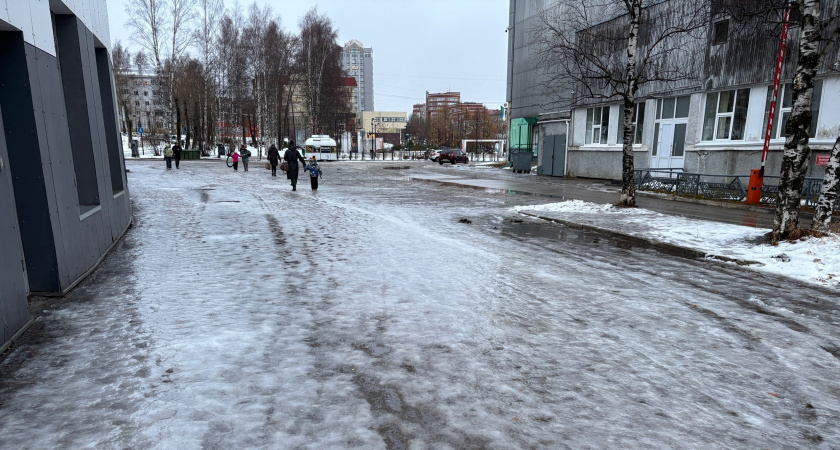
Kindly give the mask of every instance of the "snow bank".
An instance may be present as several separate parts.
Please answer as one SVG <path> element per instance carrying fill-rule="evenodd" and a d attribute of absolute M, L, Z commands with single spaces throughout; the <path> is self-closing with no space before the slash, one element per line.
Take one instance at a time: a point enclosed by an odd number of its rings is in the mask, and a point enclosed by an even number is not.
<path fill-rule="evenodd" d="M 570 221 L 704 252 L 709 255 L 758 262 L 750 267 L 755 270 L 777 274 L 828 287 L 840 288 L 840 236 L 832 235 L 822 238 L 807 238 L 795 243 L 783 242 L 774 247 L 761 238 L 772 230 L 671 216 L 639 208 L 617 208 L 611 205 L 597 204 L 576 200 L 562 202 L 530 206 L 519 206 L 512 208 L 518 212 L 525 212 L 543 217 Z"/>

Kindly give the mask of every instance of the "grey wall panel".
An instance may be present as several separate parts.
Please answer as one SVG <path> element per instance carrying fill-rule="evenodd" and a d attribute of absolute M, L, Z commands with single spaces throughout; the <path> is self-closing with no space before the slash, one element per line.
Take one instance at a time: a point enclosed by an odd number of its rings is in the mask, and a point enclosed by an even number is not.
<path fill-rule="evenodd" d="M 106 138 L 105 144 L 106 149 L 105 155 L 108 161 L 109 177 L 112 192 L 115 193 L 124 190 L 124 172 L 122 168 L 122 156 L 121 141 L 118 131 L 116 105 L 113 85 L 111 81 L 113 78 L 110 67 L 107 49 L 96 49 L 96 61 L 99 87 Z"/>
<path fill-rule="evenodd" d="M 0 60 L 5 63 L 0 65 L 0 108 L 3 112 L 4 132 L 9 158 L 8 164 L 14 188 L 16 212 L 19 221 L 21 240 L 24 251 L 30 289 L 37 291 L 54 291 L 59 288 L 54 235 L 51 222 L 47 190 L 45 185 L 41 147 L 42 132 L 37 125 L 31 80 L 32 76 L 26 47 L 35 48 L 24 43 L 21 32 L 0 32 Z"/>
<path fill-rule="evenodd" d="M 54 290 L 47 291 L 33 287 L 33 291 L 60 292 L 67 284 L 67 272 L 66 263 L 68 259 L 65 244 L 73 235 L 73 221 L 78 219 L 78 198 L 76 188 L 72 151 L 70 147 L 70 135 L 57 59 L 43 51 L 27 44 L 26 49 L 32 89 L 32 97 L 36 112 L 35 116 L 38 132 L 41 157 L 44 162 L 42 170 L 44 175 L 43 181 L 50 213 L 50 225 L 54 237 L 58 285 Z"/>
<path fill-rule="evenodd" d="M 79 29 L 80 23 L 76 17 L 71 15 L 55 15 L 55 24 L 58 46 L 58 56 L 68 119 L 70 126 L 70 139 L 73 157 L 79 203 L 83 205 L 100 205 L 100 198 L 96 175 L 95 148 L 99 142 L 95 119 L 90 113 L 93 83 L 90 77 L 90 73 L 88 48 L 90 43 L 86 34 Z"/>
<path fill-rule="evenodd" d="M 72 72 L 68 78 L 82 82 L 73 86 L 76 105 L 70 108 L 70 97 L 65 97 L 65 102 L 49 106 L 57 113 L 85 115 L 80 134 L 88 136 L 86 151 L 90 152 L 93 164 L 80 166 L 86 176 L 94 177 L 101 209 L 81 220 L 78 199 L 71 198 L 74 191 L 73 180 L 80 168 L 71 163 L 52 173 L 57 187 L 63 185 L 63 193 L 56 192 L 62 206 L 60 220 L 63 239 L 59 242 L 61 251 L 66 257 L 58 261 L 61 272 L 61 288 L 66 289 L 93 267 L 126 228 L 130 219 L 130 211 L 126 195 L 114 199 L 110 181 L 109 144 L 109 128 L 115 152 L 121 153 L 116 121 L 114 97 L 110 67 L 106 68 L 108 85 L 104 101 L 100 91 L 100 77 L 93 34 L 74 16 L 56 16 L 57 27 L 60 22 L 67 41 L 59 44 L 59 55 L 60 71 L 53 67 L 44 67 L 43 76 L 48 78 L 52 89 L 68 91 L 65 72 Z M 70 143 L 76 144 L 70 132 L 64 141 L 51 142 L 50 149 L 51 153 L 66 154 Z M 107 124 L 103 106 L 104 102 L 111 104 L 111 126 Z M 64 51 L 79 59 L 69 59 L 69 66 L 65 64 Z M 123 161 L 118 153 L 120 176 L 124 178 Z M 63 124 L 74 123 L 71 116 Z M 62 92 L 57 92 L 57 96 L 62 98 Z"/>
<path fill-rule="evenodd" d="M 11 174 L 2 117 L 2 111 L 0 111 L 0 158 L 2 162 L 0 166 L 0 233 L 3 237 L 0 241 L 0 345 L 8 341 L 11 337 L 29 318 L 27 303 L 28 284 L 26 277 L 23 254 L 15 205 Z"/>

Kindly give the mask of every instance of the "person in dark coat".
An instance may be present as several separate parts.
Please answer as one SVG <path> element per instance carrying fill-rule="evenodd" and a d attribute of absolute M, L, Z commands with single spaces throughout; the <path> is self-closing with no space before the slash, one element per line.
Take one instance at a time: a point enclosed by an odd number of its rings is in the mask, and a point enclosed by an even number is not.
<path fill-rule="evenodd" d="M 271 167 L 272 177 L 276 177 L 276 172 L 279 161 L 279 151 L 273 143 L 268 151 L 267 156 Z"/>
<path fill-rule="evenodd" d="M 176 169 L 179 169 L 179 165 L 181 158 L 182 153 L 182 149 L 179 143 L 176 143 L 172 148 L 173 158 L 175 165 Z"/>
<path fill-rule="evenodd" d="M 289 164 L 289 169 L 287 173 L 287 178 L 291 180 L 292 190 L 295 191 L 298 177 L 299 170 L 298 161 L 305 165 L 306 163 L 305 159 L 304 159 L 293 141 L 289 141 L 289 146 L 285 153 L 284 158 Z"/>

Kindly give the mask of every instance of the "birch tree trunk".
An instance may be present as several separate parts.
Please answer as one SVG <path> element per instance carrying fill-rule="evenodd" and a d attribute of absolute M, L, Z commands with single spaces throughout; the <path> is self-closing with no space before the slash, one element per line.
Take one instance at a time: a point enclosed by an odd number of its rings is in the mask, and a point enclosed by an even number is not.
<path fill-rule="evenodd" d="M 821 41 L 820 28 L 817 24 L 819 13 L 819 0 L 797 0 L 802 16 L 797 70 L 793 81 L 793 106 L 786 130 L 786 138 L 780 176 L 779 190 L 777 195 L 773 234 L 775 239 L 799 238 L 800 233 L 800 217 L 801 195 L 810 155 L 809 136 L 812 118 L 813 82 L 820 60 L 819 45 Z"/>
<path fill-rule="evenodd" d="M 627 52 L 626 76 L 627 90 L 624 96 L 623 150 L 622 159 L 622 187 L 619 204 L 631 207 L 636 207 L 634 175 L 634 166 L 633 143 L 634 139 L 632 125 L 634 118 L 634 100 L 638 88 L 637 71 L 637 59 L 639 26 L 641 14 L 641 0 L 625 0 L 630 19 Z"/>
<path fill-rule="evenodd" d="M 825 173 L 819 199 L 815 208 L 815 212 L 812 222 L 812 229 L 821 232 L 826 233 L 830 231 L 830 226 L 834 207 L 837 203 L 838 193 L 840 190 L 840 137 L 838 137 L 832 149 L 827 167 Z"/>

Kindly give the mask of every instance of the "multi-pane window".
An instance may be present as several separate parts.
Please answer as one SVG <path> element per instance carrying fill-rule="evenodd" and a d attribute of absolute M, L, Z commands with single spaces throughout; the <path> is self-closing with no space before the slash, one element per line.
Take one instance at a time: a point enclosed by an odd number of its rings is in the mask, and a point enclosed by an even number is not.
<path fill-rule="evenodd" d="M 782 139 L 786 137 L 786 126 L 790 116 L 792 108 L 792 99 L 793 83 L 788 83 L 780 88 L 779 97 L 777 100 L 777 107 L 773 127 L 771 134 L 771 139 Z M 811 138 L 815 138 L 820 107 L 822 88 L 822 80 L 815 80 L 812 101 L 812 119 L 809 134 Z M 772 86 L 768 86 L 764 119 L 763 123 L 765 127 L 769 116 L 769 108 L 772 97 Z"/>
<path fill-rule="evenodd" d="M 707 94 L 702 140 L 743 140 L 749 100 L 749 89 L 739 89 L 727 91 L 715 92 Z"/>
<path fill-rule="evenodd" d="M 633 144 L 642 144 L 643 127 L 645 111 L 645 102 L 634 104 L 634 111 L 632 127 L 633 133 Z M 625 116 L 623 104 L 619 108 L 619 114 L 618 129 L 620 130 L 617 137 L 617 144 L 623 144 L 623 130 Z"/>
<path fill-rule="evenodd" d="M 604 107 L 587 108 L 586 125 L 586 129 L 585 144 L 607 144 L 609 120 L 609 106 L 602 106 Z"/>

